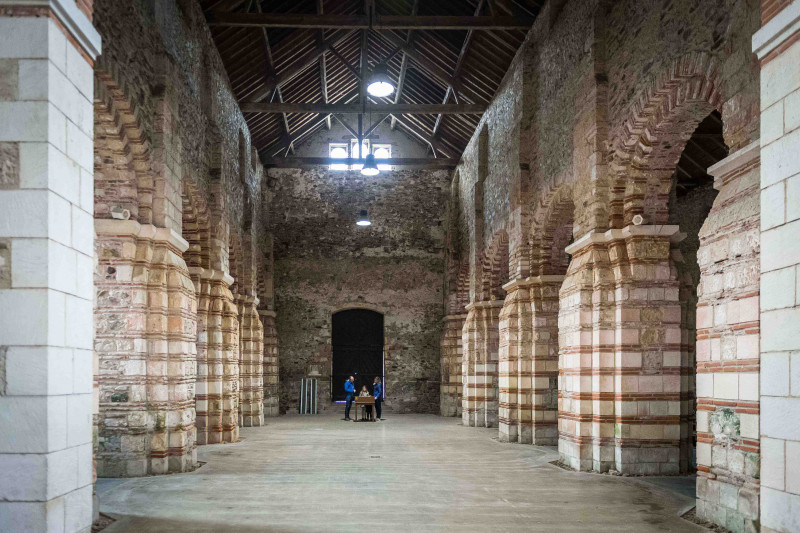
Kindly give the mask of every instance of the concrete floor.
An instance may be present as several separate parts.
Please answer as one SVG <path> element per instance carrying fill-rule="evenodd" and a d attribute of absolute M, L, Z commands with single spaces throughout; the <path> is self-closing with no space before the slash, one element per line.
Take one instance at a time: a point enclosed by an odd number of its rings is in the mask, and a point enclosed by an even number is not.
<path fill-rule="evenodd" d="M 593 532 L 706 531 L 678 517 L 679 512 L 693 506 L 691 477 L 646 480 L 569 472 L 547 463 L 557 458 L 555 449 L 497 442 L 497 430 L 463 427 L 457 419 L 423 415 L 392 415 L 383 422 L 358 424 L 343 422 L 339 412 L 312 417 L 288 416 L 269 420 L 266 427 L 241 429 L 241 443 L 198 447 L 198 457 L 208 463 L 192 473 L 129 479 L 100 479 L 97 485 L 101 511 L 119 519 L 103 533 L 126 531 L 169 532 L 275 531 L 286 532 L 321 531 L 460 531 Z"/>

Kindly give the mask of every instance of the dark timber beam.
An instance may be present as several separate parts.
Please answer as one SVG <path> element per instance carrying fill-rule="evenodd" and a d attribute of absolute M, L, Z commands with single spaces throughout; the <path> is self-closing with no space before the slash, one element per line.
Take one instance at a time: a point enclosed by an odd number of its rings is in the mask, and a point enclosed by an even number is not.
<path fill-rule="evenodd" d="M 268 83 L 270 78 L 275 76 L 275 66 L 270 43 L 267 29 L 262 27 L 261 31 L 266 63 L 265 76 L 265 84 Z M 282 114 L 282 121 L 284 137 L 290 137 L 291 133 L 287 115 L 284 111 Z M 277 97 L 278 103 L 283 103 L 283 98 L 279 85 L 274 89 L 273 100 Z M 260 2 L 256 2 L 256 8 L 260 14 L 261 11 Z M 290 142 L 288 150 L 294 151 L 294 146 Z"/>
<path fill-rule="evenodd" d="M 462 65 L 472 39 L 474 34 L 473 30 L 469 30 L 464 40 L 458 56 L 453 76 L 456 80 L 460 79 Z M 448 86 L 442 102 L 445 105 L 448 101 L 452 91 L 457 103 L 458 97 L 455 88 L 452 86 Z M 443 115 L 439 114 L 437 117 L 432 131 L 434 136 L 436 136 L 442 120 Z M 483 6 L 484 0 L 479 0 L 474 15 L 479 16 Z"/>
<path fill-rule="evenodd" d="M 240 107 L 243 112 L 258 113 L 313 113 L 336 114 L 358 114 L 364 112 L 370 113 L 399 114 L 480 114 L 486 112 L 487 104 L 387 104 L 365 103 L 363 109 L 361 104 L 343 104 L 305 103 L 291 103 L 241 102 Z"/>
<path fill-rule="evenodd" d="M 404 86 L 408 61 L 408 56 L 404 49 L 403 52 L 399 76 L 393 103 L 398 104 L 400 100 Z M 413 34 L 412 30 L 409 30 L 405 41 L 406 48 L 412 45 Z M 418 0 L 414 0 L 411 15 L 416 16 L 418 9 Z M 396 120 L 393 116 L 391 119 L 390 129 L 394 130 L 396 126 Z M 398 49 L 403 49 L 402 47 L 398 47 Z"/>
<path fill-rule="evenodd" d="M 366 15 L 298 14 L 220 12 L 215 11 L 207 14 L 207 21 L 210 26 L 228 26 L 321 29 L 390 30 L 528 30 L 534 22 L 534 17 L 496 16 L 399 16 L 391 15 L 376 16 L 370 25 L 370 17 Z"/>
<path fill-rule="evenodd" d="M 325 53 L 323 52 L 319 59 L 320 63 L 320 79 L 321 91 L 323 99 L 323 103 L 328 104 L 327 77 L 327 70 Z M 320 29 L 317 35 L 317 45 L 320 46 L 324 43 L 324 30 Z M 323 14 L 323 0 L 317 0 L 317 14 Z M 326 129 L 330 130 L 332 125 L 330 116 L 326 116 Z"/>
<path fill-rule="evenodd" d="M 308 157 L 288 157 L 284 158 L 276 157 L 266 157 L 261 159 L 265 166 L 270 166 L 282 168 L 297 168 L 305 166 L 310 166 L 340 164 L 352 165 L 364 163 L 364 159 L 352 158 Z M 459 160 L 455 158 L 392 158 L 378 160 L 378 164 L 407 168 L 450 169 L 455 168 Z"/>

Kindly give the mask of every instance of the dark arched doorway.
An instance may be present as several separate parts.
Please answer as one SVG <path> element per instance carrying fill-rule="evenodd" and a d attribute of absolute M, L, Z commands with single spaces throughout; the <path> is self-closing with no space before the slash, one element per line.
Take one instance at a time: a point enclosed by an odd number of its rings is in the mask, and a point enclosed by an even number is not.
<path fill-rule="evenodd" d="M 372 392 L 372 383 L 376 376 L 384 377 L 384 351 L 383 314 L 365 309 L 352 309 L 334 313 L 332 320 L 332 355 L 331 392 L 333 401 L 345 401 L 344 383 L 351 374 L 356 378 L 356 391 L 360 391 L 362 385 L 367 385 L 369 391 Z"/>

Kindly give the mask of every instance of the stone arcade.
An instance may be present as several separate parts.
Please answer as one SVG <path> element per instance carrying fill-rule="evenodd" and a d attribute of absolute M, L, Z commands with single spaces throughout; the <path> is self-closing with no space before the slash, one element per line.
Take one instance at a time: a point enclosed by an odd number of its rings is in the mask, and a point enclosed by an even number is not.
<path fill-rule="evenodd" d="M 381 314 L 383 342 L 370 346 L 385 379 L 389 417 L 360 452 L 396 454 L 366 484 L 384 489 L 392 468 L 444 489 L 386 518 L 387 531 L 408 522 L 418 529 L 479 527 L 484 507 L 505 513 L 487 523 L 503 530 L 616 530 L 651 530 L 628 506 L 653 498 L 646 476 L 669 476 L 696 484 L 696 517 L 732 531 L 800 532 L 800 0 L 357 0 L 0 0 L 0 531 L 89 531 L 99 511 L 117 514 L 117 532 L 137 513 L 165 520 L 190 518 L 160 513 L 158 501 L 205 501 L 200 485 L 221 501 L 257 471 L 265 481 L 258 499 L 231 503 L 237 518 L 210 504 L 206 523 L 163 522 L 163 528 L 243 527 L 262 500 L 317 496 L 271 476 L 271 454 L 295 469 L 293 482 L 305 483 L 303 457 L 334 465 L 338 438 L 335 359 L 356 345 L 332 343 L 332 318 L 339 311 L 359 309 Z M 271 510 L 257 527 L 352 529 L 352 524 L 318 504 L 304 525 Z M 294 418 L 302 378 L 316 379 L 322 416 Z M 544 482 L 563 490 L 558 516 L 524 499 Z M 379 70 L 387 73 L 395 94 L 385 98 L 367 96 L 367 83 Z M 115 479 L 127 477 L 131 493 L 152 499 L 152 513 L 120 498 Z M 378 158 L 380 175 L 361 175 L 365 153 Z M 665 525 L 702 529 L 652 510 Z M 316 489 L 339 490 L 333 468 Z M 451 484 L 461 498 L 435 500 Z M 586 473 L 644 476 L 641 482 Z M 384 440 L 406 439 L 407 447 L 386 448 Z M 512 495 L 480 500 L 513 486 Z M 235 485 L 215 485 L 221 472 Z"/>

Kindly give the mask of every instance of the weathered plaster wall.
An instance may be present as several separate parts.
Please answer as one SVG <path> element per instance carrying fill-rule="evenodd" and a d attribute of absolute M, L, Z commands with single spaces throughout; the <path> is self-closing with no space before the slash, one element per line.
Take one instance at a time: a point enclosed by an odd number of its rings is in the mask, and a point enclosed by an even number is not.
<path fill-rule="evenodd" d="M 439 343 L 443 313 L 442 277 L 444 272 L 445 201 L 449 193 L 449 171 L 398 170 L 367 178 L 356 172 L 334 171 L 318 166 L 308 169 L 269 169 L 276 210 L 269 229 L 274 233 L 276 321 L 280 351 L 281 410 L 296 409 L 299 380 L 309 372 L 312 364 L 322 373 L 321 402 L 329 401 L 331 313 L 349 305 L 363 305 L 385 314 L 387 404 L 402 412 L 439 412 Z M 421 157 L 425 149 L 384 125 L 377 130 L 372 142 L 392 143 L 394 157 Z M 323 131 L 297 150 L 298 155 L 326 155 L 329 142 L 349 140 L 350 135 L 336 123 L 331 131 Z M 368 209 L 373 226 L 360 228 L 354 224 L 361 209 Z"/>

